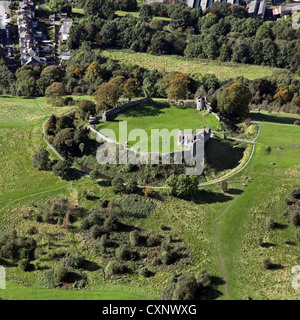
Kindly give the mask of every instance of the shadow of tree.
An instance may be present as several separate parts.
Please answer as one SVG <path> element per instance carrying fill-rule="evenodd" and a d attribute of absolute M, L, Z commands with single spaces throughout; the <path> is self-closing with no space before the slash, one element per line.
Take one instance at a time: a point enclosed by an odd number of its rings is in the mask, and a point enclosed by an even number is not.
<path fill-rule="evenodd" d="M 195 198 L 193 201 L 197 204 L 201 204 L 205 203 L 208 204 L 220 202 L 225 202 L 229 201 L 233 199 L 231 196 L 226 195 L 222 193 L 213 192 L 208 190 L 200 190 L 195 197 Z"/>
<path fill-rule="evenodd" d="M 300 119 L 298 119 L 293 117 L 279 117 L 275 115 L 270 114 L 258 113 L 251 113 L 251 119 L 258 121 L 262 121 L 275 123 L 286 124 L 294 124 L 295 121 Z"/>
<path fill-rule="evenodd" d="M 97 271 L 101 268 L 100 267 L 97 263 L 87 260 L 86 259 L 83 263 L 82 268 L 83 269 L 87 271 Z"/>
<path fill-rule="evenodd" d="M 122 112 L 122 115 L 126 117 L 133 117 L 137 118 L 149 116 L 157 116 L 163 112 L 162 110 L 171 107 L 168 105 L 159 105 L 153 104 L 155 105 L 145 105 L 133 106 Z M 118 117 L 119 113 L 116 113 L 116 114 L 109 116 L 108 120 L 112 122 L 120 121 L 115 119 Z"/>
<path fill-rule="evenodd" d="M 243 193 L 244 191 L 245 190 L 231 188 L 227 193 L 230 194 L 235 195 L 239 195 Z"/>

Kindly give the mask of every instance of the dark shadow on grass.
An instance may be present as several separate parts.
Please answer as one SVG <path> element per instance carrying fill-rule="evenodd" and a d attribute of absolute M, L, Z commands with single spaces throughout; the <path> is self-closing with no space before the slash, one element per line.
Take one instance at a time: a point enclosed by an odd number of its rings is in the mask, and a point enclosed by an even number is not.
<path fill-rule="evenodd" d="M 284 116 L 286 117 L 279 117 L 275 115 L 270 114 L 256 113 L 251 113 L 251 118 L 252 120 L 270 122 L 284 124 L 295 124 L 293 123 L 297 120 L 299 120 L 298 118 L 290 117 Z"/>
<path fill-rule="evenodd" d="M 211 276 L 212 284 L 217 285 L 225 285 L 226 283 L 226 281 L 222 278 L 218 276 Z"/>
<path fill-rule="evenodd" d="M 283 224 L 275 222 L 274 225 L 274 229 L 285 229 L 289 226 L 284 224 Z"/>
<path fill-rule="evenodd" d="M 270 264 L 272 265 L 268 268 L 271 270 L 279 270 L 284 269 L 284 266 L 280 264 Z"/>
<path fill-rule="evenodd" d="M 139 105 L 131 107 L 121 113 L 123 116 L 128 117 L 132 117 L 139 118 L 149 116 L 157 116 L 163 112 L 162 110 L 171 107 L 168 105 L 163 105 L 151 104 L 149 105 Z M 120 120 L 116 120 L 116 119 L 120 113 L 116 113 L 116 114 L 109 116 L 108 121 L 114 122 L 118 122 Z"/>
<path fill-rule="evenodd" d="M 276 247 L 275 246 L 277 245 L 269 242 L 265 242 L 260 245 L 264 248 Z"/>
<path fill-rule="evenodd" d="M 197 204 L 201 204 L 205 203 L 208 204 L 220 202 L 225 202 L 229 201 L 233 199 L 231 196 L 226 195 L 222 193 L 213 192 L 208 190 L 200 190 L 197 194 L 194 199 L 194 202 Z"/>
<path fill-rule="evenodd" d="M 220 171 L 231 169 L 235 168 L 243 157 L 245 149 L 240 147 L 234 147 L 230 142 L 226 141 L 221 141 L 217 139 L 212 138 L 205 143 L 205 147 L 206 161 L 208 165 Z"/>
<path fill-rule="evenodd" d="M 239 195 L 243 193 L 244 191 L 245 190 L 231 188 L 227 193 L 230 194 L 235 195 Z"/>
<path fill-rule="evenodd" d="M 90 272 L 96 271 L 100 269 L 100 267 L 97 263 L 87 260 L 86 259 L 83 263 L 82 268 L 83 269 L 87 271 L 92 271 Z"/>

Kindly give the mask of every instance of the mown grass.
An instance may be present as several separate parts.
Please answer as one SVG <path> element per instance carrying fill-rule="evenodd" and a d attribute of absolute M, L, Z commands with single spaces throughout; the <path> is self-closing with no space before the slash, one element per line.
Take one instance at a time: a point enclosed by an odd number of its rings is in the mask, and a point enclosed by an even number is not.
<path fill-rule="evenodd" d="M 151 147 L 151 132 L 156 129 L 160 130 L 167 129 L 164 133 L 162 130 L 162 135 L 160 139 L 159 152 L 168 153 L 163 151 L 164 145 L 163 141 L 168 141 L 168 133 L 175 129 L 175 138 L 171 140 L 170 148 L 170 152 L 183 150 L 177 143 L 177 134 L 178 130 L 192 130 L 193 132 L 197 129 L 202 129 L 207 126 L 212 125 L 211 129 L 216 130 L 219 124 L 212 114 L 207 114 L 204 119 L 201 113 L 194 109 L 182 109 L 175 106 L 169 106 L 145 105 L 147 106 L 142 106 L 130 108 L 110 118 L 105 122 L 101 122 L 96 128 L 101 131 L 101 130 L 109 136 L 109 132 L 103 131 L 103 129 L 108 129 L 113 130 L 114 134 L 111 138 L 115 137 L 117 141 L 122 142 L 127 138 L 120 135 L 119 128 L 119 124 L 127 120 L 127 129 L 128 135 L 132 130 L 141 129 L 145 131 L 147 135 L 141 136 L 139 143 L 143 152 L 158 152 Z M 128 140 L 128 146 L 133 146 L 137 142 L 136 140 L 132 141 Z"/>
<path fill-rule="evenodd" d="M 65 290 L 49 289 L 38 287 L 29 287 L 10 282 L 7 282 L 7 289 L 0 292 L 0 297 L 7 299 L 20 300 L 142 300 L 151 299 L 151 296 L 147 297 L 143 291 L 136 288 L 126 288 L 116 285 L 102 288 L 98 290 Z"/>
<path fill-rule="evenodd" d="M 189 59 L 178 56 L 171 55 L 157 56 L 151 55 L 147 53 L 137 53 L 127 50 L 103 50 L 102 55 L 106 57 L 126 63 L 126 64 L 137 65 L 151 70 L 156 69 L 160 71 L 170 72 L 172 71 L 183 72 L 191 74 L 215 74 L 218 78 L 222 79 L 235 78 L 241 76 L 251 80 L 264 77 L 283 74 L 281 75 L 287 74 L 287 70 L 263 66 L 240 64 L 227 62 L 227 63 L 214 60 L 194 59 Z"/>

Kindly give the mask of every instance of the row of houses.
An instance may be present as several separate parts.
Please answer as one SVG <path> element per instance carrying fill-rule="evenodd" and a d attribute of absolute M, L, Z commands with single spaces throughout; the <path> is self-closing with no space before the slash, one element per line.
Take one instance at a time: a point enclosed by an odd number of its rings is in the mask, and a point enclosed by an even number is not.
<path fill-rule="evenodd" d="M 35 19 L 35 5 L 32 1 L 28 0 L 23 0 L 23 2 L 20 2 L 18 11 L 17 12 L 17 19 L 19 35 L 20 57 L 21 65 L 26 65 L 45 64 L 47 60 L 39 55 L 40 50 L 38 40 L 42 38 L 42 33 L 37 31 L 37 22 Z"/>
<path fill-rule="evenodd" d="M 282 17 L 289 16 L 298 11 L 300 11 L 300 5 L 298 4 L 287 4 L 280 6 L 274 7 L 270 6 L 271 2 L 270 1 L 262 0 L 252 0 L 247 6 L 250 17 L 263 19 L 268 20 L 275 20 Z"/>
<path fill-rule="evenodd" d="M 265 15 L 267 6 L 267 2 L 264 0 L 262 1 L 256 0 L 252 1 L 248 4 L 248 12 L 250 17 L 260 18 L 263 19 Z"/>
<path fill-rule="evenodd" d="M 240 0 L 174 0 L 176 1 L 172 1 L 172 3 L 186 3 L 189 7 L 197 9 L 201 7 L 202 9 L 203 10 L 204 10 L 209 7 L 215 2 L 227 2 L 231 4 L 239 4 Z M 171 2 L 168 0 L 147 0 L 147 4 L 148 4 L 155 2 L 164 3 L 166 4 Z"/>

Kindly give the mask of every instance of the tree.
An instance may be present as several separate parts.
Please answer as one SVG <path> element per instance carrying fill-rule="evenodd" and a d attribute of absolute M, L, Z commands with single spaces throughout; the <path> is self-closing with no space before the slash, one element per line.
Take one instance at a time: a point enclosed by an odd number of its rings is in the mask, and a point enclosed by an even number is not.
<path fill-rule="evenodd" d="M 100 77 L 101 73 L 101 68 L 98 62 L 95 62 L 91 63 L 87 69 L 87 70 L 85 74 L 85 78 L 87 81 L 94 82 Z"/>
<path fill-rule="evenodd" d="M 176 73 L 172 79 L 170 80 L 170 84 L 168 88 L 167 89 L 168 100 L 171 101 L 176 101 L 182 99 L 186 99 L 188 92 L 189 79 L 189 75 L 185 73 Z"/>
<path fill-rule="evenodd" d="M 87 31 L 83 25 L 81 24 L 73 24 L 70 30 L 69 37 L 68 36 L 67 44 L 68 48 L 73 49 L 78 49 L 82 43 L 82 42 L 86 40 L 88 35 Z"/>
<path fill-rule="evenodd" d="M 110 79 L 109 83 L 111 83 L 117 86 L 118 90 L 118 93 L 120 97 L 123 93 L 124 88 L 125 80 L 124 76 L 117 76 L 115 77 L 111 79 Z"/>
<path fill-rule="evenodd" d="M 38 85 L 40 93 L 40 94 L 44 95 L 45 93 L 46 88 L 50 86 L 52 83 L 57 82 L 62 82 L 63 76 L 64 74 L 62 70 L 59 66 L 48 66 L 42 70 L 40 77 L 38 81 Z"/>
<path fill-rule="evenodd" d="M 87 120 L 91 115 L 95 115 L 96 111 L 96 107 L 95 103 L 89 100 L 83 99 L 78 102 L 76 106 L 76 116 L 83 120 Z"/>
<path fill-rule="evenodd" d="M 170 27 L 174 30 L 181 29 L 179 30 L 185 31 L 188 27 L 192 25 L 192 21 L 191 17 L 190 10 L 186 9 L 178 8 L 171 14 L 170 19 L 171 17 Z"/>
<path fill-rule="evenodd" d="M 112 17 L 115 11 L 115 6 L 114 1 L 110 0 L 87 0 L 84 6 L 84 11 L 86 15 L 91 16 L 98 16 L 102 18 L 107 18 L 105 19 Z"/>
<path fill-rule="evenodd" d="M 46 171 L 51 170 L 52 162 L 50 159 L 50 153 L 43 147 L 42 147 L 33 154 L 32 163 L 33 167 L 39 169 L 37 170 L 41 170 Z"/>
<path fill-rule="evenodd" d="M 17 96 L 19 96 L 27 98 L 35 97 L 37 93 L 37 83 L 34 77 L 32 76 L 28 76 L 24 78 L 18 78 L 16 84 L 16 92 Z"/>
<path fill-rule="evenodd" d="M 251 96 L 250 89 L 249 91 L 248 87 L 241 83 L 233 83 L 222 91 L 218 98 L 218 109 L 221 114 L 228 117 L 228 118 L 235 119 L 241 118 L 242 119 L 247 117 L 249 113 L 249 104 Z"/>
<path fill-rule="evenodd" d="M 115 6 L 117 10 L 133 12 L 137 10 L 137 0 L 115 0 Z"/>
<path fill-rule="evenodd" d="M 152 19 L 153 15 L 153 11 L 151 6 L 146 4 L 144 5 L 142 5 L 140 9 L 139 14 L 140 18 L 144 20 L 148 20 L 150 21 Z"/>
<path fill-rule="evenodd" d="M 183 198 L 187 198 L 188 197 L 190 198 L 195 196 L 198 190 L 198 178 L 195 176 L 189 176 L 182 174 L 178 176 L 174 175 L 171 175 L 166 181 L 165 188 L 166 192 L 170 194 L 171 195 Z"/>
<path fill-rule="evenodd" d="M 49 105 L 50 104 L 58 106 L 62 106 L 64 105 L 64 101 L 62 98 L 66 93 L 64 84 L 59 82 L 54 82 L 46 89 L 45 94 L 46 101 Z"/>
<path fill-rule="evenodd" d="M 103 83 L 95 92 L 93 96 L 96 102 L 97 107 L 97 111 L 102 110 L 108 110 L 114 107 L 116 107 L 116 105 L 120 97 L 120 91 L 118 87 L 113 83 Z"/>
<path fill-rule="evenodd" d="M 118 36 L 118 30 L 116 21 L 112 20 L 107 20 L 101 29 L 100 34 L 101 44 L 108 46 L 114 46 L 116 43 Z"/>
<path fill-rule="evenodd" d="M 57 176 L 61 177 L 64 180 L 69 180 L 71 176 L 72 172 L 72 170 L 70 162 L 64 160 L 60 160 L 53 166 L 52 170 L 54 175 Z"/>
<path fill-rule="evenodd" d="M 53 141 L 53 144 L 56 149 L 65 157 L 77 155 L 79 154 L 79 148 L 77 144 L 74 139 L 74 129 L 70 128 L 64 128 L 66 129 L 62 129 L 59 133 L 57 133 Z"/>
<path fill-rule="evenodd" d="M 120 178 L 114 178 L 112 181 L 112 188 L 114 193 L 118 194 L 124 192 L 125 188 L 124 184 L 124 180 Z"/>
<path fill-rule="evenodd" d="M 221 186 L 222 191 L 225 193 L 227 193 L 229 189 L 228 188 L 228 183 L 226 181 L 222 181 Z"/>
<path fill-rule="evenodd" d="M 63 0 L 50 0 L 49 3 L 49 7 L 51 11 L 55 13 L 64 12 L 70 13 L 72 11 L 72 7 L 71 6 L 67 1 Z"/>
<path fill-rule="evenodd" d="M 127 99 L 128 97 L 129 102 L 133 99 L 131 98 L 137 97 L 140 93 L 141 86 L 139 81 L 135 78 L 130 78 L 125 82 L 124 87 L 124 95 Z"/>

